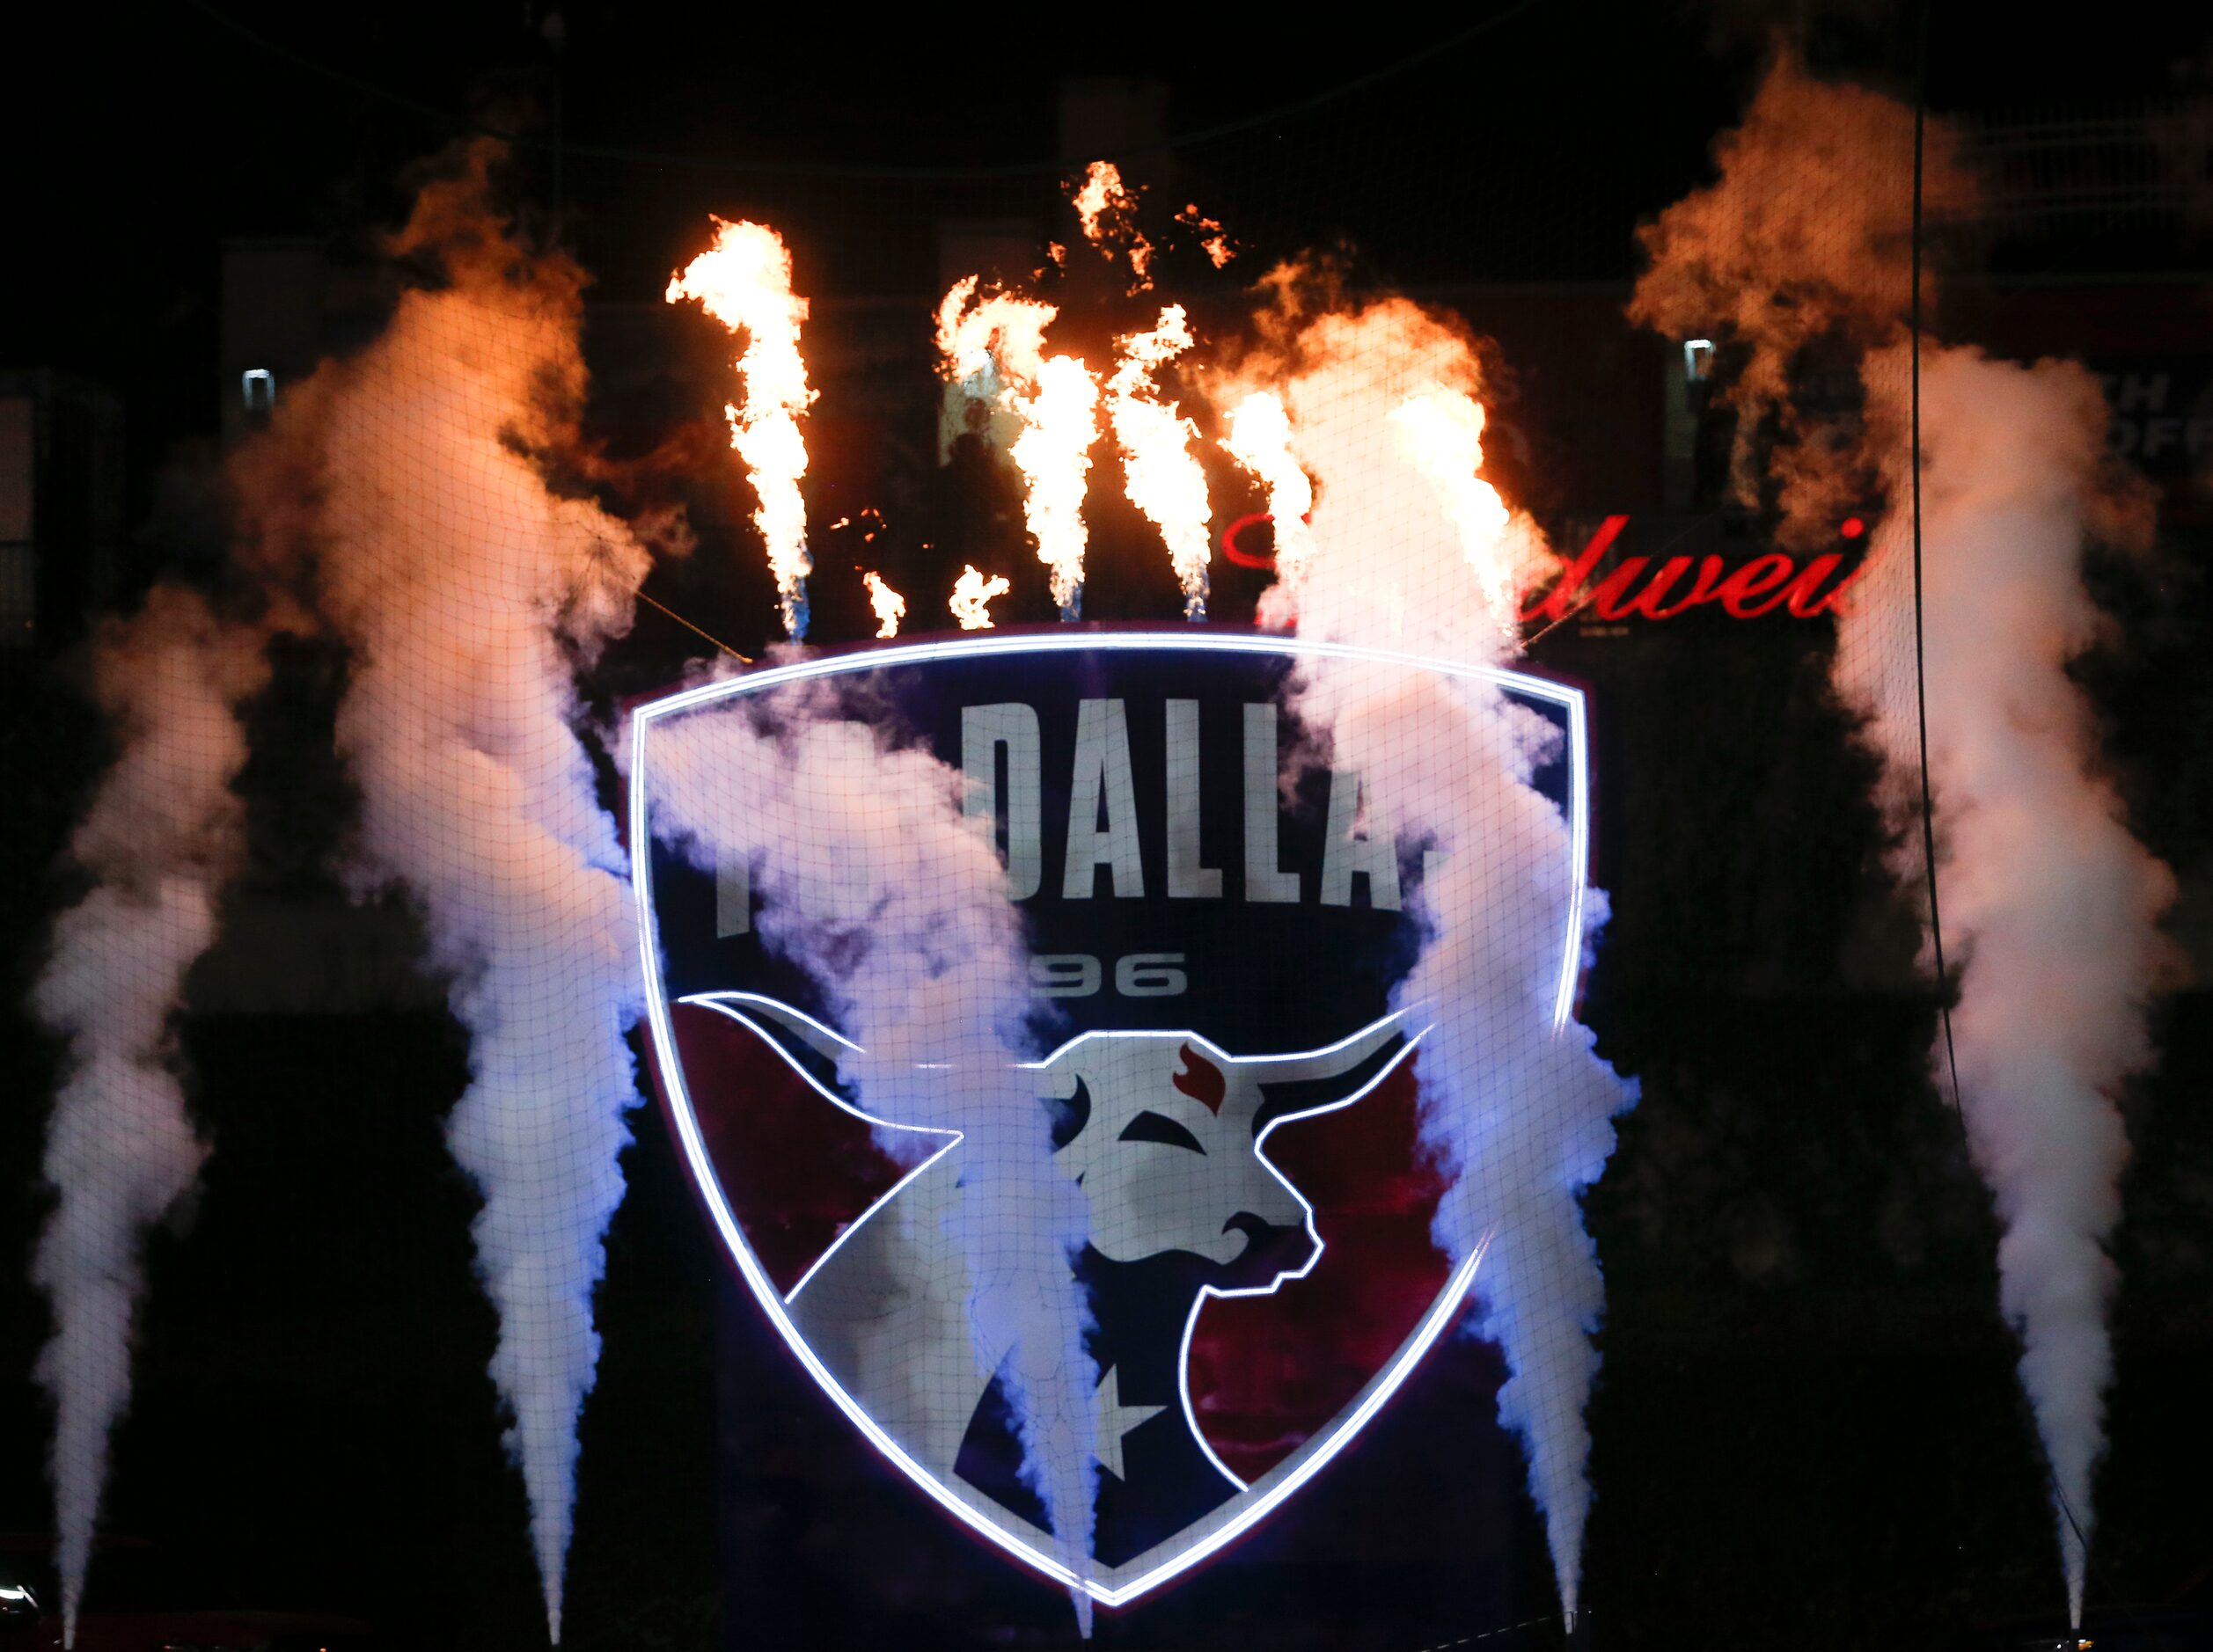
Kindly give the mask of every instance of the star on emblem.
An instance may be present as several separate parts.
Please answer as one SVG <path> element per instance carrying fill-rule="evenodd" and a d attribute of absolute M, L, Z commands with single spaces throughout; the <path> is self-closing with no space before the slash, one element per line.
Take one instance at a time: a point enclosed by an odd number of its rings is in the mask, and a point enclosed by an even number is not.
<path fill-rule="evenodd" d="M 1125 1480 L 1123 1450 L 1123 1439 L 1131 1431 L 1166 1409 L 1164 1405 L 1125 1406 L 1121 1402 L 1118 1391 L 1118 1367 L 1110 1367 L 1099 1383 L 1095 1397 L 1096 1442 L 1094 1455 L 1103 1469 L 1119 1480 Z"/>

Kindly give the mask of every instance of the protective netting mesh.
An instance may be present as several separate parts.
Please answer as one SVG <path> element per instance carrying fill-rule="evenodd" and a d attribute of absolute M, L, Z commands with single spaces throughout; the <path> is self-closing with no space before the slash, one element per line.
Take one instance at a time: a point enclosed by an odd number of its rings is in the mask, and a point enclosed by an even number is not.
<path fill-rule="evenodd" d="M 475 139 L 431 165 L 405 226 L 329 278 L 312 372 L 247 388 L 221 469 L 221 559 L 99 630 L 92 675 L 113 743 L 75 834 L 32 1012 L 60 1049 L 43 1172 L 57 1199 L 36 1242 L 60 1611 L 99 1612 L 110 1454 L 129 1451 L 134 1317 L 155 1313 L 147 1436 L 194 1414 L 172 1399 L 191 1320 L 163 1326 L 147 1279 L 224 1290 L 157 1231 L 208 1173 L 217 1214 L 257 1196 L 219 1169 L 258 1113 L 208 1085 L 315 1109 L 317 1083 L 407 1093 L 421 1131 L 359 1278 L 475 1276 L 495 1322 L 443 1283 L 424 1320 L 466 1497 L 494 1604 L 391 1609 L 423 1646 L 519 1635 L 531 1577 L 554 1641 L 704 1645 L 700 1621 L 646 1623 L 619 1581 L 672 1528 L 719 1523 L 725 1643 L 1046 1643 L 1096 1630 L 1123 1643 L 1403 1647 L 1496 1630 L 1665 1641 L 1695 1555 L 1757 1547 L 1782 1487 L 1865 1475 L 1742 1591 L 1804 1644 L 1844 1644 L 1900 1601 L 1857 1592 L 1886 1566 L 1934 1598 L 1966 1529 L 1975 1582 L 1929 1621 L 2050 1607 L 2047 1482 L 2074 1614 L 2086 1589 L 2124 1141 L 2111 1094 L 2143 1067 L 2168 874 L 2129 834 L 2068 663 L 2096 630 L 2083 558 L 2143 538 L 2146 498 L 2108 462 L 2098 386 L 2080 369 L 1988 360 L 1935 325 L 1974 169 L 1940 121 L 1779 52 L 1707 171 L 1621 139 L 1651 88 L 1609 69 L 1621 119 L 1591 132 L 1537 120 L 1560 87 L 1513 74 L 1507 20 L 1390 83 L 1391 119 L 1324 108 L 1165 148 L 1143 85 L 1076 87 L 1065 170 L 715 182 L 583 150 L 561 162 L 583 224 L 572 255 L 537 204 L 548 156 Z M 1835 1345 L 1889 1316 L 1986 1327 L 1951 1387 Z M 173 1456 L 115 1469 L 120 1506 L 184 1549 Z M 706 1412 L 707 1269 L 723 1265 L 716 1427 L 663 1435 L 670 1393 Z M 627 1176 L 670 1224 L 603 1288 Z M 1943 984 L 1925 948 L 1932 887 L 1960 938 Z M 445 1542 L 438 1465 L 418 1462 L 424 1545 Z M 1926 1495 L 1920 1469 L 1956 1433 L 1972 1465 Z M 2016 1354 L 2036 1438 L 2006 1432 Z M 673 1128 L 625 1155 L 649 1097 Z M 1963 1117 L 1994 1224 L 1938 1101 Z M 434 1121 L 473 1209 L 425 1148 Z M 271 1324 L 311 1317 L 272 1286 Z"/>

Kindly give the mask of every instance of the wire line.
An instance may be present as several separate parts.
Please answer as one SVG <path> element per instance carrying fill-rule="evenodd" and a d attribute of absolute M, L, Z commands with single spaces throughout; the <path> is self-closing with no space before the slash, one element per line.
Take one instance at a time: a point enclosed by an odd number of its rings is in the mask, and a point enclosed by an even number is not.
<path fill-rule="evenodd" d="M 1926 62 L 1930 18 L 1935 0 L 1925 0 L 1921 10 L 1916 77 L 1911 209 L 1911 291 L 1909 296 L 1909 457 L 1916 694 L 1924 866 L 1933 956 L 1938 979 L 1938 1002 L 1953 1105 L 1965 1131 L 1964 1111 L 1959 1077 L 1939 906 L 1929 739 L 1924 638 L 1921 386 Z"/>
<path fill-rule="evenodd" d="M 1924 0 L 1920 11 L 1916 78 L 1911 216 L 1910 382 L 1911 500 L 1917 707 L 1919 719 L 1923 834 L 1933 958 L 1938 975 L 1938 1003 L 1952 1101 L 1963 1134 L 1967 1134 L 1938 896 L 1938 874 L 1929 753 L 1926 682 L 1924 636 L 1921 404 L 1921 365 L 1923 313 L 1921 284 L 1924 228 L 1925 95 L 1929 25 L 1937 0 Z M 2059 1512 L 2082 1547 L 2086 1568 L 2115 1600 L 2121 1597 L 2092 1552 L 2088 1535 L 2077 1516 L 2047 1453 L 2048 1482 Z"/>
<path fill-rule="evenodd" d="M 755 662 L 751 656 L 746 656 L 671 608 L 646 593 L 641 587 L 634 588 L 634 593 L 638 598 L 723 652 L 748 665 Z"/>

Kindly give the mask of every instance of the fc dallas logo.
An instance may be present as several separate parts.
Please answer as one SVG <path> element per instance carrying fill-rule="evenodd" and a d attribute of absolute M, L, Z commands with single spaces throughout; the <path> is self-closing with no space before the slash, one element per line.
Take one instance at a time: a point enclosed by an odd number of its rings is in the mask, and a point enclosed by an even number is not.
<path fill-rule="evenodd" d="M 1557 758 L 1536 778 L 1575 822 L 1571 853 L 1580 856 L 1586 783 L 1580 696 L 1538 677 L 1228 632 L 1059 632 L 908 646 L 773 669 L 646 705 L 634 720 L 632 830 L 656 1071 L 686 1162 L 734 1261 L 780 1335 L 852 1423 L 944 1508 L 1010 1554 L 1117 1606 L 1183 1571 L 1277 1509 L 1355 1436 L 1457 1316 L 1480 1255 L 1451 1268 L 1428 1239 L 1440 1186 L 1416 1143 L 1419 1045 L 1443 1006 L 1395 1006 L 1391 995 L 1419 950 L 1425 846 L 1367 837 L 1359 752 L 1313 753 L 1280 702 L 1301 655 L 1349 655 L 1372 669 L 1487 676 L 1561 730 Z M 821 718 L 828 688 L 840 708 L 965 771 L 971 815 L 989 815 L 1030 947 L 1033 986 L 1060 1018 L 1058 1042 L 997 1076 L 1012 1106 L 1037 1107 L 1050 1127 L 1050 1173 L 1081 1189 L 1089 1226 L 1074 1263 L 1086 1312 L 1096 1492 L 1088 1561 L 1059 1545 L 1008 1393 L 1007 1351 L 973 1316 L 976 1224 L 962 1133 L 876 1112 L 853 1078 L 869 1059 L 802 971 L 762 939 L 764 866 L 693 864 L 656 793 L 656 754 L 722 725 L 735 741 L 791 717 Z M 1557 942 L 1564 990 L 1574 978 L 1578 914 Z M 1032 1243 L 1033 1227 L 1008 1222 L 1008 1243 Z M 1441 748 L 1424 761 L 1474 760 Z"/>

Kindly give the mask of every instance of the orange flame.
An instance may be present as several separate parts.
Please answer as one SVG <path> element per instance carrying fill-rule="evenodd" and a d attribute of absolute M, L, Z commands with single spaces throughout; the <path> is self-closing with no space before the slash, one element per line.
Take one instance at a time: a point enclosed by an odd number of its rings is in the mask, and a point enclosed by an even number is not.
<path fill-rule="evenodd" d="M 1126 248 L 1134 278 L 1132 292 L 1149 290 L 1152 285 L 1149 270 L 1154 247 L 1137 224 L 1138 197 L 1125 184 L 1116 164 L 1102 159 L 1089 164 L 1084 180 L 1072 197 L 1083 236 L 1111 263 L 1119 248 Z"/>
<path fill-rule="evenodd" d="M 1401 297 L 1346 303 L 1329 267 L 1287 264 L 1263 280 L 1273 303 L 1260 318 L 1261 347 L 1238 362 L 1220 399 L 1235 412 L 1225 442 L 1243 463 L 1289 490 L 1271 501 L 1279 537 L 1287 536 L 1290 555 L 1260 604 L 1261 623 L 1338 639 L 1391 636 L 1451 655 L 1500 659 L 1519 647 L 1513 594 L 1551 566 L 1540 530 L 1482 477 L 1484 375 L 1477 343 L 1459 321 Z M 1264 401 L 1243 406 L 1257 392 L 1279 398 L 1290 438 Z M 1310 499 L 1310 533 L 1301 533 L 1293 503 Z M 1311 481 L 1304 489 L 1290 473 L 1293 460 Z"/>
<path fill-rule="evenodd" d="M 1512 632 L 1516 624 L 1517 555 L 1507 534 L 1512 516 L 1496 488 L 1476 474 L 1484 462 L 1481 438 L 1487 417 L 1481 403 L 1464 392 L 1433 386 L 1402 403 L 1389 416 L 1401 443 L 1417 468 L 1438 485 L 1446 495 L 1446 512 L 1460 536 L 1463 556 L 1478 576 L 1493 622 Z"/>
<path fill-rule="evenodd" d="M 1020 428 L 1008 453 L 1026 480 L 1025 518 L 1064 618 L 1074 618 L 1080 612 L 1088 530 L 1081 513 L 1090 465 L 1089 449 L 1097 433 L 1099 386 L 1081 358 L 1043 355 L 1043 332 L 1058 312 L 1051 304 L 1000 292 L 973 303 L 979 280 L 971 275 L 952 286 L 939 308 L 937 336 L 942 371 L 977 399 L 990 399 L 1016 418 Z"/>
<path fill-rule="evenodd" d="M 1280 397 L 1270 391 L 1256 391 L 1244 397 L 1230 412 L 1223 445 L 1238 462 L 1259 478 L 1267 489 L 1268 508 L 1273 522 L 1275 573 L 1293 613 L 1313 548 L 1312 530 L 1306 521 L 1313 508 L 1312 483 L 1293 452 L 1291 420 Z"/>
<path fill-rule="evenodd" d="M 1009 451 L 1030 486 L 1025 501 L 1026 521 L 1037 543 L 1039 558 L 1050 567 L 1052 595 L 1065 615 L 1073 618 L 1080 610 L 1088 530 L 1081 513 L 1090 462 L 1088 450 L 1097 432 L 1098 384 L 1081 360 L 1063 355 L 1051 358 L 1040 367 L 1037 392 L 1027 406 L 1028 425 Z"/>
<path fill-rule="evenodd" d="M 798 422 L 814 398 L 800 347 L 802 325 L 809 314 L 808 300 L 793 294 L 790 255 L 776 231 L 766 225 L 714 218 L 714 244 L 670 280 L 664 296 L 670 304 L 691 298 L 732 332 L 747 334 L 746 347 L 736 363 L 744 386 L 744 406 L 725 406 L 734 447 L 744 460 L 759 502 L 753 519 L 763 535 L 788 636 L 801 640 L 808 625 L 804 581 L 812 567 L 806 543 L 805 506 L 798 486 L 809 457 Z"/>
<path fill-rule="evenodd" d="M 1186 618 L 1204 620 L 1208 586 L 1210 507 L 1204 472 L 1190 447 L 1197 428 L 1172 404 L 1161 401 L 1153 380 L 1154 372 L 1194 343 L 1182 305 L 1164 307 L 1155 329 L 1127 335 L 1119 341 L 1123 360 L 1107 384 L 1111 428 L 1125 460 L 1125 489 L 1132 502 L 1161 529 L 1184 593 Z"/>
<path fill-rule="evenodd" d="M 1223 268 L 1235 255 L 1235 248 L 1220 222 L 1203 215 L 1196 202 L 1191 202 L 1176 216 L 1176 221 L 1198 232 L 1201 246 L 1216 269 Z"/>
<path fill-rule="evenodd" d="M 988 611 L 988 603 L 1012 589 L 1008 579 L 996 575 L 987 578 L 971 565 L 966 565 L 949 601 L 949 609 L 964 630 L 989 629 L 995 624 Z"/>
<path fill-rule="evenodd" d="M 943 373 L 959 384 L 987 386 L 971 392 L 982 397 L 994 392 L 988 384 L 994 374 L 1016 384 L 1034 384 L 1042 363 L 1044 331 L 1059 312 L 1054 305 L 1003 292 L 977 299 L 979 278 L 971 274 L 954 283 L 938 307 L 936 338 Z"/>
<path fill-rule="evenodd" d="M 1107 240 L 1135 210 L 1136 201 L 1123 183 L 1118 169 L 1112 162 L 1099 160 L 1089 164 L 1083 182 L 1072 198 L 1084 237 L 1110 259 L 1114 253 Z"/>
<path fill-rule="evenodd" d="M 869 570 L 863 573 L 863 583 L 869 596 L 872 608 L 878 623 L 876 638 L 885 640 L 895 638 L 906 610 L 906 605 L 904 596 L 888 586 L 876 571 Z"/>

